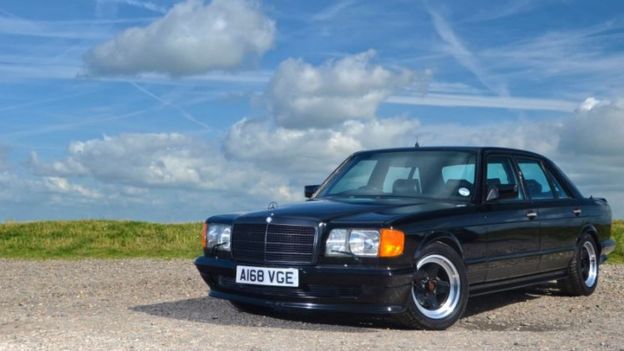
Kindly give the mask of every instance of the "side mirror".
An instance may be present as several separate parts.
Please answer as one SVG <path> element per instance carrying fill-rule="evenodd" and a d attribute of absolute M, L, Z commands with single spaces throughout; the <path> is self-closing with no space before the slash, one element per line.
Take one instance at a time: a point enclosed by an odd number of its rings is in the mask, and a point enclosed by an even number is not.
<path fill-rule="evenodd" d="M 518 194 L 518 186 L 513 184 L 509 184 L 507 185 L 501 185 L 493 186 L 489 187 L 486 199 L 487 202 L 496 201 L 494 200 L 510 199 L 517 198 Z"/>
<path fill-rule="evenodd" d="M 320 185 L 306 185 L 304 188 L 304 194 L 306 198 L 311 198 L 314 194 L 319 189 Z"/>

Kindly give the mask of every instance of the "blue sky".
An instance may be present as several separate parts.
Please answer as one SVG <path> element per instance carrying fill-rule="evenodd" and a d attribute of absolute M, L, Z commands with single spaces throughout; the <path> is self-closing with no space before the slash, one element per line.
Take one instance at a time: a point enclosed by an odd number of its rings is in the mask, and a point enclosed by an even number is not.
<path fill-rule="evenodd" d="M 27 220 L 69 218 L 124 218 L 169 221 L 197 220 L 218 212 L 250 209 L 271 202 L 301 200 L 302 184 L 320 182 L 337 163 L 358 149 L 410 145 L 417 138 L 425 145 L 489 145 L 519 147 L 540 152 L 554 159 L 578 184 L 584 194 L 608 197 L 617 216 L 624 217 L 624 187 L 620 183 L 624 162 L 624 5 L 622 1 L 429 1 L 205 1 L 77 0 L 58 2 L 4 0 L 0 10 L 0 220 Z"/>

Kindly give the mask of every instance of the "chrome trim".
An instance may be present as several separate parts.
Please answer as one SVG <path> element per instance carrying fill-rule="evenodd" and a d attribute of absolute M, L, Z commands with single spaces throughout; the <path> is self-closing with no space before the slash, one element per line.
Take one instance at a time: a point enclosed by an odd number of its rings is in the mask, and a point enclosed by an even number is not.
<path fill-rule="evenodd" d="M 594 246 L 590 241 L 586 241 L 581 249 L 586 251 L 589 257 L 589 270 L 587 278 L 584 281 L 585 286 L 589 288 L 593 287 L 597 281 L 598 271 L 598 265 L 596 253 Z"/>

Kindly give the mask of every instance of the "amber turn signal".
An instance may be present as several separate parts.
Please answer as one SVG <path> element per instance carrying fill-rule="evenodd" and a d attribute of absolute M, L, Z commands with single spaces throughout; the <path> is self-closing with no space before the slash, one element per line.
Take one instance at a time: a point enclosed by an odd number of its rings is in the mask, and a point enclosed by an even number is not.
<path fill-rule="evenodd" d="M 402 254 L 404 250 L 404 246 L 405 236 L 403 232 L 399 230 L 383 228 L 380 233 L 379 257 L 393 257 L 398 256 Z"/>
<path fill-rule="evenodd" d="M 207 231 L 208 227 L 207 223 L 203 223 L 202 233 L 201 234 L 202 248 L 206 248 L 207 244 Z"/>

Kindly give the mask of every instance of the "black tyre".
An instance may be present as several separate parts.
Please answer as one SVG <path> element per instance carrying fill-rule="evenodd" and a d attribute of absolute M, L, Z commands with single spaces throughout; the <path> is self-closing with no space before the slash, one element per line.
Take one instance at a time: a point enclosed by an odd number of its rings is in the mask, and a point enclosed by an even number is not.
<path fill-rule="evenodd" d="M 599 274 L 598 251 L 596 244 L 590 234 L 584 234 L 580 239 L 573 258 L 568 265 L 568 276 L 566 279 L 559 281 L 559 285 L 563 293 L 573 296 L 589 296 L 594 292 L 597 286 Z"/>
<path fill-rule="evenodd" d="M 406 311 L 397 317 L 396 321 L 404 327 L 422 329 L 443 330 L 454 324 L 462 315 L 466 307 L 468 296 L 468 286 L 465 267 L 462 259 L 454 249 L 442 243 L 437 242 L 427 246 L 416 258 L 416 270 L 410 296 L 406 304 Z"/>

